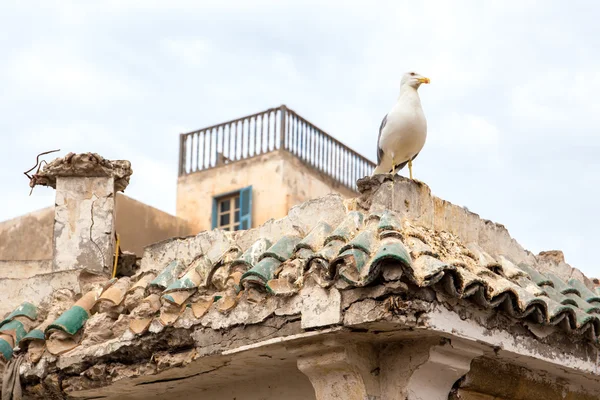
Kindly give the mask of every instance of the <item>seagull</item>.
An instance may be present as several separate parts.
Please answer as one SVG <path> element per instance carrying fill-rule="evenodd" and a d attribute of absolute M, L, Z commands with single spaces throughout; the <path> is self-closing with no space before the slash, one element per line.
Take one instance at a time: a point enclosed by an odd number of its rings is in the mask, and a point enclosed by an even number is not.
<path fill-rule="evenodd" d="M 421 84 L 430 84 L 430 79 L 422 76 L 415 72 L 408 72 L 403 75 L 401 82 L 398 100 L 391 110 L 382 120 L 379 131 L 377 151 L 377 166 L 372 175 L 390 173 L 394 175 L 408 164 L 410 179 L 413 179 L 412 168 L 412 163 L 424 146 L 427 134 L 427 122 L 421 106 L 419 95 L 417 91 Z"/>

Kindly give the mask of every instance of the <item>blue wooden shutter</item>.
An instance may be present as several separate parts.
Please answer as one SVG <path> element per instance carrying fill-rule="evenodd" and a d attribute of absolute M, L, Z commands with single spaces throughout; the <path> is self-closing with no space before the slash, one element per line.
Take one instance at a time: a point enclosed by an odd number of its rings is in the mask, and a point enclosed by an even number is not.
<path fill-rule="evenodd" d="M 218 202 L 217 198 L 213 197 L 212 214 L 211 222 L 212 228 L 213 229 L 215 229 L 217 226 L 218 214 L 217 210 Z"/>
<path fill-rule="evenodd" d="M 248 186 L 240 190 L 240 230 L 246 230 L 252 228 L 252 186 Z"/>

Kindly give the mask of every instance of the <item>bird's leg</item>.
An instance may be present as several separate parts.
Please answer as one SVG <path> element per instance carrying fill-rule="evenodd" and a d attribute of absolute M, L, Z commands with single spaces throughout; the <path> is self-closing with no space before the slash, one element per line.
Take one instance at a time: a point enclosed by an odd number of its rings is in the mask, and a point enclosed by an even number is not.
<path fill-rule="evenodd" d="M 396 166 L 393 162 L 392 165 L 392 169 L 391 173 L 394 177 L 396 170 Z"/>
<path fill-rule="evenodd" d="M 410 175 L 410 179 L 413 180 L 412 167 L 412 160 L 409 160 L 408 163 L 409 173 Z"/>

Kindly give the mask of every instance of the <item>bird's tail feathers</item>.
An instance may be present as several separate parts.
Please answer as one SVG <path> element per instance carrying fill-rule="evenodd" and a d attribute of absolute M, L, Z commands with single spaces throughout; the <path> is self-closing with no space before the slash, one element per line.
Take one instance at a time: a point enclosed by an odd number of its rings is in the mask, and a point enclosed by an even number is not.
<path fill-rule="evenodd" d="M 387 168 L 382 164 L 384 163 L 380 163 L 375 169 L 372 174 L 372 176 L 379 174 L 386 174 L 390 173 L 389 168 Z"/>

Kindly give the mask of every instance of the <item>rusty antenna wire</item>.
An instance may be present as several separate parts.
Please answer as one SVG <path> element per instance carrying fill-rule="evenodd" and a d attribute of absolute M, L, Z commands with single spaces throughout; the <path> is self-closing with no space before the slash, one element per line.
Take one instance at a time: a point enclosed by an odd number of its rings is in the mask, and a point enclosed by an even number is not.
<path fill-rule="evenodd" d="M 43 163 L 48 163 L 44 160 L 43 159 L 40 163 L 39 157 L 41 156 L 60 151 L 60 149 L 56 149 L 58 150 L 54 150 L 43 152 L 37 155 L 36 160 L 36 164 L 30 169 L 24 172 L 24 174 L 28 177 L 30 181 L 33 181 L 36 174 L 38 174 L 41 168 Z M 30 172 L 36 168 L 37 166 L 37 169 L 33 177 L 29 175 Z M 29 194 L 30 197 L 35 186 L 36 185 L 32 185 L 31 190 Z"/>

